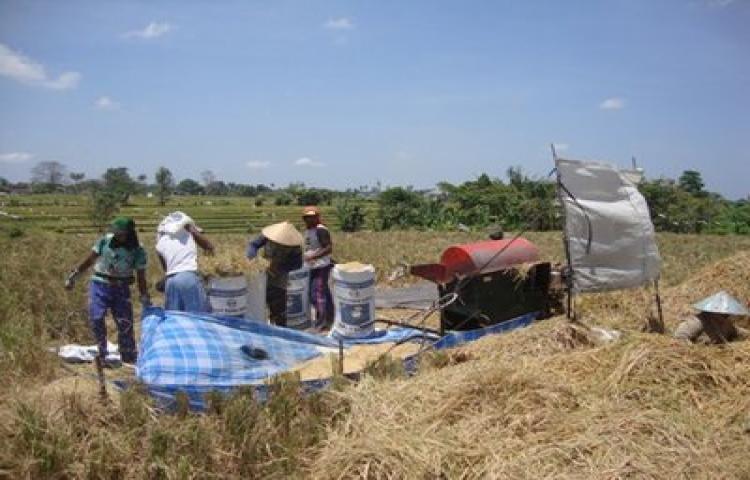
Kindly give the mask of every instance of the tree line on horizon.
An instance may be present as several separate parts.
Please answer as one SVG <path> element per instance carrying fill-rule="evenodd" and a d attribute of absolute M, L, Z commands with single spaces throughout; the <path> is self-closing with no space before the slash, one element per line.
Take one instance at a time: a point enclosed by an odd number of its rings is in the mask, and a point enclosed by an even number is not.
<path fill-rule="evenodd" d="M 562 220 L 555 182 L 526 175 L 520 167 L 508 168 L 505 180 L 481 173 L 476 179 L 457 184 L 442 181 L 432 190 L 417 190 L 411 187 L 382 187 L 379 182 L 372 186 L 362 186 L 341 191 L 321 188 L 310 188 L 299 182 L 282 187 L 260 184 L 253 185 L 221 181 L 210 169 L 202 172 L 200 181 L 189 178 L 176 182 L 169 168 L 159 166 L 150 183 L 145 173 L 132 177 L 126 167 L 108 168 L 100 179 L 85 179 L 84 173 L 70 172 L 60 162 L 41 162 L 32 168 L 31 182 L 14 184 L 0 177 L 0 191 L 20 191 L 26 193 L 88 194 L 92 198 L 90 215 L 95 225 L 104 222 L 134 195 L 151 194 L 164 206 L 173 195 L 201 195 L 251 197 L 254 205 L 332 205 L 343 231 L 354 231 L 364 228 L 383 230 L 396 228 L 451 229 L 461 228 L 474 229 L 491 227 L 513 230 L 526 229 L 539 231 L 560 229 Z M 676 180 L 666 178 L 642 180 L 638 187 L 648 203 L 654 225 L 658 231 L 686 233 L 750 234 L 750 197 L 735 201 L 729 200 L 717 193 L 706 191 L 700 171 L 687 170 Z M 363 208 L 363 204 L 371 204 L 374 208 Z"/>

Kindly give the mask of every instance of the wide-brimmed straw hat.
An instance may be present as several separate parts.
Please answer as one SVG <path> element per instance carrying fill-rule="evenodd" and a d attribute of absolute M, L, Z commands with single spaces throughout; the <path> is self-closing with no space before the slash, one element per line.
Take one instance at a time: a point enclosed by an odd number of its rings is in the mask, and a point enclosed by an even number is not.
<path fill-rule="evenodd" d="M 693 304 L 694 308 L 702 312 L 733 315 L 750 315 L 750 311 L 739 301 L 725 291 L 721 291 L 704 299 L 697 303 Z"/>
<path fill-rule="evenodd" d="M 271 241 L 287 246 L 299 246 L 303 244 L 304 238 L 300 232 L 289 222 L 284 222 L 270 225 L 262 229 L 262 234 Z"/>

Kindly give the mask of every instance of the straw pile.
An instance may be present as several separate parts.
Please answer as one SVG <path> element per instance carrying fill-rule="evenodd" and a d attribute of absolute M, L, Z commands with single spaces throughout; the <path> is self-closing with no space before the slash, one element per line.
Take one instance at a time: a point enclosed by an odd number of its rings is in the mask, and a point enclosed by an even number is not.
<path fill-rule="evenodd" d="M 83 409 L 98 411 L 102 408 L 98 381 L 92 377 L 76 375 L 70 375 L 55 380 L 43 386 L 23 392 L 21 396 L 23 403 L 36 406 L 51 415 L 56 416 L 74 404 Z M 119 394 L 112 386 L 108 384 L 108 397 L 110 402 L 119 402 Z"/>
<path fill-rule="evenodd" d="M 598 323 L 628 330 L 619 341 L 602 346 L 577 329 L 573 334 L 563 318 L 555 318 L 507 335 L 490 337 L 460 349 L 468 360 L 425 369 L 412 379 L 381 382 L 368 379 L 355 387 L 338 392 L 351 407 L 351 415 L 330 431 L 326 441 L 310 462 L 310 474 L 317 478 L 343 478 L 359 476 L 382 478 L 748 478 L 750 460 L 750 341 L 720 346 L 686 345 L 665 336 L 637 333 L 649 296 L 634 291 L 585 299 Z M 723 288 L 746 300 L 750 297 L 750 253 L 745 252 L 706 268 L 682 284 L 662 292 L 670 325 L 695 300 Z M 615 300 L 626 300 L 632 303 L 615 307 Z"/>
<path fill-rule="evenodd" d="M 668 321 L 675 323 L 682 317 L 693 312 L 690 305 L 720 290 L 725 290 L 737 298 L 747 303 L 750 299 L 750 251 L 745 251 L 723 260 L 703 269 L 683 283 L 669 289 L 665 293 L 665 315 Z M 737 320 L 742 326 L 750 326 L 748 318 Z"/>
<path fill-rule="evenodd" d="M 702 268 L 676 285 L 662 289 L 661 295 L 666 326 L 669 333 L 681 322 L 685 315 L 695 313 L 690 305 L 720 290 L 725 290 L 739 299 L 746 302 L 750 299 L 750 251 L 743 251 Z M 641 329 L 648 316 L 656 314 L 653 289 L 646 288 L 591 295 L 580 296 L 576 303 L 583 322 L 617 328 Z M 748 319 L 739 319 L 740 326 L 748 325 Z M 690 270 L 687 259 L 682 271 Z"/>
<path fill-rule="evenodd" d="M 205 275 L 219 277 L 232 276 L 246 272 L 255 272 L 264 270 L 268 264 L 267 260 L 260 254 L 252 262 L 248 262 L 242 248 L 227 248 L 212 256 L 205 255 L 199 256 L 199 265 L 201 273 Z"/>
<path fill-rule="evenodd" d="M 98 408 L 102 402 L 99 393 L 99 385 L 94 364 L 89 362 L 81 364 L 67 364 L 60 370 L 61 376 L 53 381 L 19 393 L 23 401 L 41 407 L 44 411 L 53 413 L 62 409 L 67 403 L 74 401 L 88 408 Z M 119 380 L 131 381 L 135 380 L 135 370 L 128 367 L 105 368 L 104 372 L 109 404 L 119 404 L 120 392 L 112 382 Z"/>

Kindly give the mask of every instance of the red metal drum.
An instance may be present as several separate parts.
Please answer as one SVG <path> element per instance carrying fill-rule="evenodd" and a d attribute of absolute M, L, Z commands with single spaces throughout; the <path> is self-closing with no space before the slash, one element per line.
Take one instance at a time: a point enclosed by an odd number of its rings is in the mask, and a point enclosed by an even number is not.
<path fill-rule="evenodd" d="M 440 263 L 446 268 L 445 273 L 446 277 L 453 277 L 457 274 L 464 275 L 492 272 L 524 263 L 538 262 L 539 250 L 534 244 L 522 237 L 513 239 L 490 240 L 452 246 L 446 249 L 442 254 Z"/>

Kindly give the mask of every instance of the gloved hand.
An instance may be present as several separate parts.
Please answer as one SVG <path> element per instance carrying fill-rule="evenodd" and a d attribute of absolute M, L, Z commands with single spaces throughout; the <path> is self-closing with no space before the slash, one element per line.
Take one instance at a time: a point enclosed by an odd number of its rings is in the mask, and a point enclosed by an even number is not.
<path fill-rule="evenodd" d="M 150 297 L 148 294 L 141 294 L 139 298 L 141 305 L 142 309 L 145 309 L 151 307 L 152 305 Z"/>
<path fill-rule="evenodd" d="M 64 284 L 64 288 L 67 290 L 72 290 L 75 284 L 77 278 L 79 274 L 79 272 L 77 269 L 70 272 L 69 273 L 65 280 Z"/>

